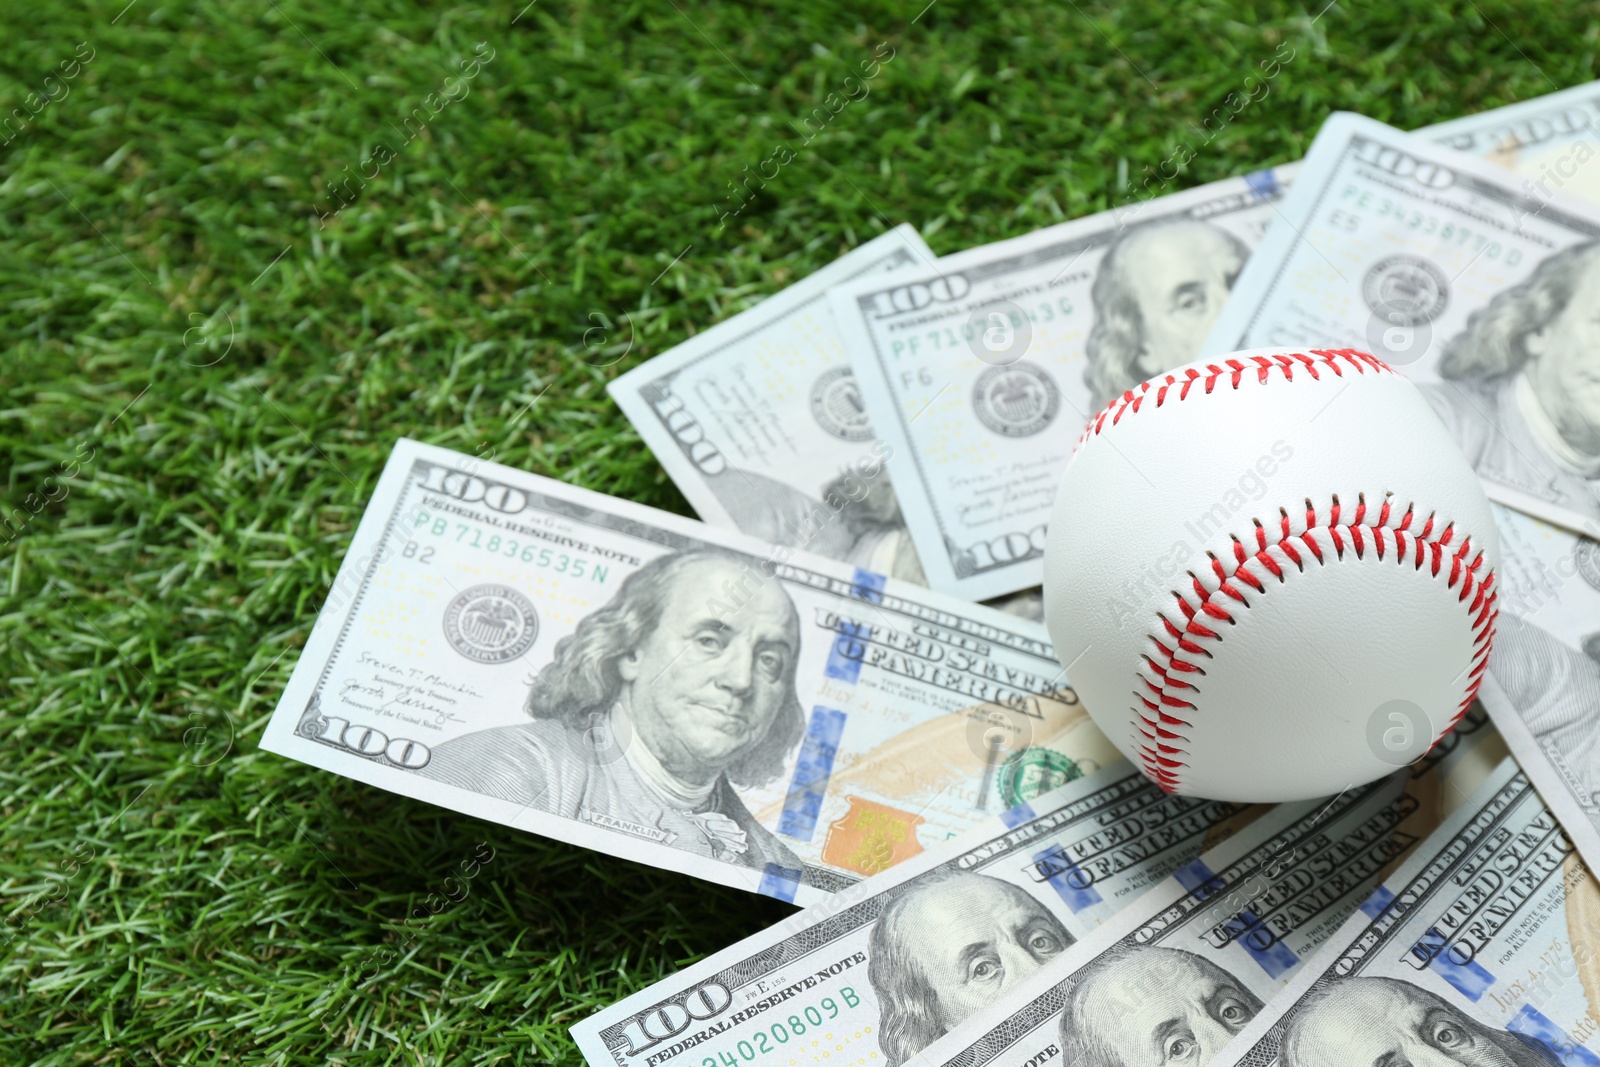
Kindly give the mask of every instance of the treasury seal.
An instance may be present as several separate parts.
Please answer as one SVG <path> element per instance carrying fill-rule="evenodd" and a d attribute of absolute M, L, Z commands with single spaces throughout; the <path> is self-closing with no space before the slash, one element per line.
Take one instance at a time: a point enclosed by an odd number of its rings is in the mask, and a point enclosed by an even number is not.
<path fill-rule="evenodd" d="M 810 397 L 810 407 L 814 418 L 824 431 L 835 437 L 846 441 L 857 442 L 871 440 L 873 435 L 852 369 L 847 366 L 833 368 L 823 373 L 812 386 Z"/>
<path fill-rule="evenodd" d="M 1007 437 L 1027 437 L 1042 431 L 1054 420 L 1060 408 L 1060 393 L 1052 379 L 1041 367 L 1025 360 L 1009 364 L 989 367 L 978 378 L 972 391 L 972 405 L 979 420 L 992 431 Z"/>
<path fill-rule="evenodd" d="M 518 658 L 532 646 L 538 634 L 538 619 L 533 603 L 521 593 L 505 585 L 488 584 L 468 588 L 451 600 L 444 613 L 444 633 L 451 647 L 468 659 L 487 664 L 503 663 Z"/>
<path fill-rule="evenodd" d="M 1029 801 L 1083 776 L 1084 771 L 1075 761 L 1056 751 L 1037 747 L 1030 747 L 1009 757 L 1002 765 L 996 778 L 996 787 L 1000 798 L 1008 809 Z"/>
<path fill-rule="evenodd" d="M 1384 258 L 1372 266 L 1363 278 L 1362 289 L 1363 298 L 1370 310 L 1391 324 L 1403 326 L 1416 326 L 1430 322 L 1445 310 L 1449 302 L 1449 283 L 1444 273 L 1435 265 L 1427 260 L 1412 255 L 1395 255 Z"/>

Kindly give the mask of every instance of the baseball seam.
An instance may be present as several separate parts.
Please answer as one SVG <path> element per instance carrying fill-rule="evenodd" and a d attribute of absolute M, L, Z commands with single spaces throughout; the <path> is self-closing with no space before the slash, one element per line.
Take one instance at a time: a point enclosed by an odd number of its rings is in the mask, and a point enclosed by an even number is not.
<path fill-rule="evenodd" d="M 1225 382 L 1236 391 L 1244 381 L 1252 378 L 1259 384 L 1276 375 L 1291 383 L 1297 370 L 1317 381 L 1325 371 L 1341 378 L 1347 370 L 1363 374 L 1368 372 L 1395 373 L 1389 366 L 1370 354 L 1351 349 L 1330 350 L 1316 349 L 1306 353 L 1281 353 L 1228 359 L 1200 367 L 1189 367 L 1181 375 L 1170 373 L 1141 383 L 1110 402 L 1090 422 L 1079 441 L 1080 446 L 1088 437 L 1100 434 L 1107 425 L 1115 426 L 1124 416 L 1138 413 L 1148 400 L 1158 409 L 1171 397 L 1180 401 L 1188 398 L 1197 386 L 1205 396 L 1211 394 L 1218 385 Z"/>
<path fill-rule="evenodd" d="M 1306 530 L 1294 533 L 1287 509 L 1280 508 L 1280 532 L 1274 541 L 1259 519 L 1254 519 L 1254 552 L 1236 535 L 1230 535 L 1234 560 L 1229 564 L 1208 551 L 1217 587 L 1208 591 L 1192 570 L 1193 597 L 1173 590 L 1181 625 L 1158 610 L 1163 636 L 1147 635 L 1161 654 L 1147 656 L 1138 676 L 1148 694 L 1134 690 L 1136 727 L 1145 740 L 1139 751 L 1144 773 L 1166 793 L 1177 791 L 1195 711 L 1199 686 L 1187 679 L 1206 674 L 1198 659 L 1213 656 L 1198 640 L 1223 640 L 1214 625 L 1235 623 L 1234 612 L 1250 606 L 1240 585 L 1265 595 L 1265 576 L 1283 584 L 1289 566 L 1303 573 L 1308 562 L 1327 566 L 1329 554 L 1342 561 L 1348 548 L 1361 561 L 1372 551 L 1381 563 L 1391 550 L 1396 564 L 1404 566 L 1409 555 L 1415 572 L 1428 565 L 1434 578 L 1448 566 L 1447 589 L 1460 588 L 1458 599 L 1472 619 L 1474 646 L 1463 699 L 1433 745 L 1460 719 L 1475 698 L 1487 663 L 1497 611 L 1494 571 L 1468 534 L 1450 551 L 1457 532 L 1453 522 L 1435 533 L 1435 516 L 1430 513 L 1418 532 L 1410 532 L 1418 511 L 1409 503 L 1396 524 L 1393 500 L 1385 493 L 1375 524 L 1367 521 L 1368 503 L 1362 493 L 1350 521 L 1342 523 L 1340 498 L 1333 494 L 1326 521 L 1320 521 L 1311 499 L 1306 499 Z"/>

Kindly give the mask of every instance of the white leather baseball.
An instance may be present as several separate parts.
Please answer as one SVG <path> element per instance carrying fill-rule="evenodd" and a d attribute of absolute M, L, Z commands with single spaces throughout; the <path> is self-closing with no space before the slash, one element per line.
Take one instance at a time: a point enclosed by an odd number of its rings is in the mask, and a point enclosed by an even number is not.
<path fill-rule="evenodd" d="M 1241 802 L 1273 802 L 1321 796 L 1376 779 L 1424 753 L 1463 714 L 1476 694 L 1494 631 L 1498 539 L 1487 500 L 1474 473 L 1415 386 L 1374 357 L 1350 350 L 1257 349 L 1182 366 L 1131 389 L 1092 419 L 1058 487 L 1045 553 L 1044 610 L 1052 640 L 1071 682 L 1099 726 L 1132 762 L 1165 791 Z"/>

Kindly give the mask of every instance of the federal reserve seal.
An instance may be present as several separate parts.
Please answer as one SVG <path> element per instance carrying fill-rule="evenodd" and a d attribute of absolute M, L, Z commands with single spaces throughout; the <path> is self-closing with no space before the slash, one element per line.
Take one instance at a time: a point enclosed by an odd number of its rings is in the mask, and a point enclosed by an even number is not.
<path fill-rule="evenodd" d="M 1369 269 L 1363 279 L 1362 288 L 1363 298 L 1371 311 L 1393 325 L 1414 326 L 1429 323 L 1445 310 L 1449 302 L 1449 283 L 1444 273 L 1430 261 L 1412 255 L 1393 255 L 1380 260 Z"/>
<path fill-rule="evenodd" d="M 444 633 L 450 645 L 463 656 L 476 662 L 491 664 L 502 663 L 518 658 L 532 646 L 538 634 L 538 619 L 533 603 L 521 593 L 507 586 L 489 584 L 471 587 L 463 591 L 450 602 L 444 613 Z"/>
<path fill-rule="evenodd" d="M 1007 437 L 1025 437 L 1039 433 L 1054 420 L 1060 408 L 1060 393 L 1052 379 L 1041 367 L 1025 360 L 1006 365 L 990 367 L 980 374 L 973 388 L 972 405 L 979 420 L 992 431 Z"/>
<path fill-rule="evenodd" d="M 1009 808 L 1028 802 L 1065 784 L 1083 776 L 1084 771 L 1075 761 L 1054 750 L 1030 747 L 1009 757 L 1002 765 L 996 778 L 996 786 L 1001 801 Z"/>
<path fill-rule="evenodd" d="M 810 405 L 813 416 L 824 431 L 842 440 L 856 442 L 871 440 L 873 435 L 852 369 L 848 365 L 827 370 L 814 383 L 810 396 Z"/>

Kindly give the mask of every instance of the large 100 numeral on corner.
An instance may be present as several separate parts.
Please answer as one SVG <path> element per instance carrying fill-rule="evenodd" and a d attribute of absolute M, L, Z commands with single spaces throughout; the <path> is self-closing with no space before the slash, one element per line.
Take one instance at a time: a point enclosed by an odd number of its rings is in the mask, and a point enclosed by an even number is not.
<path fill-rule="evenodd" d="M 730 1006 L 732 999 L 730 992 L 720 982 L 711 981 L 690 992 L 681 1002 L 670 1001 L 640 1014 L 623 1026 L 621 1034 L 628 1042 L 627 1054 L 636 1055 L 683 1032 L 694 1021 L 704 1021 L 715 1017 Z"/>
<path fill-rule="evenodd" d="M 403 769 L 416 770 L 427 765 L 431 758 L 431 750 L 426 744 L 403 738 L 392 738 L 372 727 L 352 724 L 347 720 L 337 717 L 320 715 L 303 719 L 296 732 L 305 737 L 362 757 Z"/>

